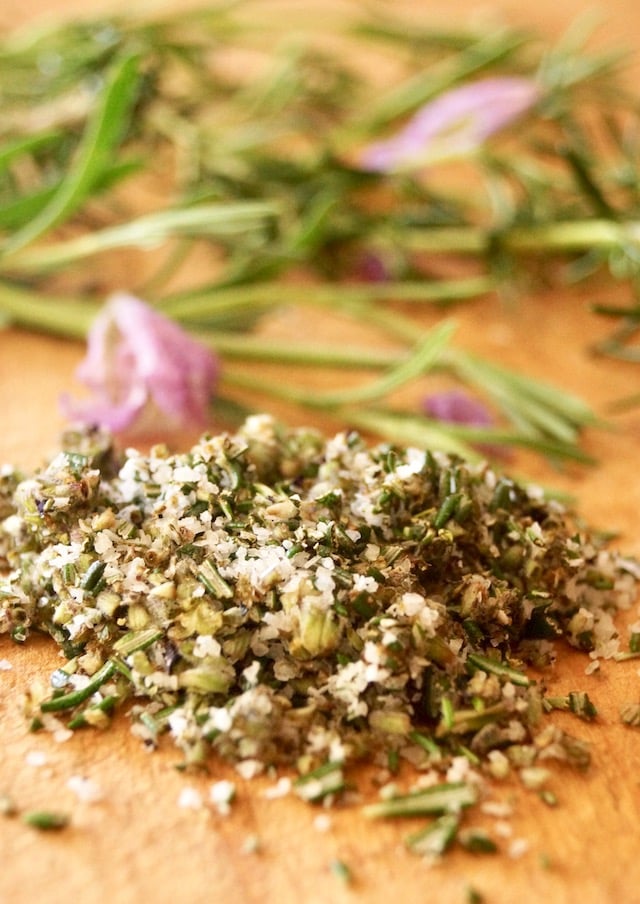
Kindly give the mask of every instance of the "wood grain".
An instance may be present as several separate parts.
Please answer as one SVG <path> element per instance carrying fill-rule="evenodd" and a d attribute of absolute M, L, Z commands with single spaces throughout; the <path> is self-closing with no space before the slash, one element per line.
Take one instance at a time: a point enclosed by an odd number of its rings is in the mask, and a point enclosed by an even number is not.
<path fill-rule="evenodd" d="M 180 758 L 170 746 L 150 755 L 131 734 L 124 715 L 107 732 L 79 732 L 66 742 L 27 732 L 20 697 L 31 680 L 46 680 L 59 661 L 51 644 L 36 639 L 21 647 L 1 638 L 0 657 L 13 665 L 0 673 L 0 792 L 9 792 L 23 808 L 55 808 L 72 812 L 72 825 L 62 833 L 42 835 L 12 819 L 0 819 L 0 903 L 28 902 L 113 904 L 216 901 L 321 904 L 349 902 L 428 901 L 465 904 L 471 886 L 493 904 L 574 904 L 640 904 L 639 811 L 640 732 L 620 725 L 618 706 L 640 695 L 637 663 L 604 663 L 599 675 L 584 676 L 588 658 L 564 648 L 544 680 L 556 692 L 586 688 L 600 710 L 598 720 L 589 726 L 558 713 L 556 720 L 592 743 L 593 767 L 584 775 L 556 768 L 551 785 L 560 800 L 553 809 L 510 782 L 496 788 L 497 799 L 513 803 L 512 838 L 525 838 L 530 847 L 522 857 L 476 857 L 456 852 L 432 869 L 405 851 L 402 841 L 413 825 L 366 822 L 356 804 L 332 809 L 328 831 L 317 829 L 318 810 L 291 798 L 271 800 L 263 793 L 273 785 L 272 777 L 243 782 L 227 767 L 212 761 L 209 774 L 185 776 L 174 769 Z M 637 390 L 639 369 L 593 357 L 587 350 L 604 325 L 588 308 L 595 299 L 624 300 L 624 290 L 604 284 L 585 289 L 530 292 L 510 306 L 490 299 L 457 310 L 459 344 L 581 393 L 604 415 L 611 401 Z M 0 459 L 34 467 L 55 448 L 62 423 L 56 404 L 60 392 L 74 390 L 73 371 L 83 352 L 80 346 L 14 329 L 0 332 Z M 597 467 L 556 471 L 530 456 L 520 455 L 509 464 L 515 474 L 527 474 L 575 495 L 580 513 L 596 526 L 619 531 L 618 546 L 640 555 L 639 510 L 640 410 L 610 420 L 610 428 L 590 431 L 586 447 L 599 459 Z M 230 816 L 180 808 L 176 801 L 185 784 L 207 793 L 212 781 L 233 776 L 239 793 Z M 609 9 L 602 33 L 627 43 L 640 35 L 640 17 L 634 0 L 620 0 Z M 557 33 L 584 5 L 579 2 L 561 4 L 540 0 L 529 14 L 550 33 Z M 76 774 L 93 779 L 105 793 L 99 803 L 80 803 L 66 784 Z M 296 338 L 300 324 L 281 317 L 266 327 L 272 334 Z M 482 11 L 504 10 L 516 21 L 527 22 L 521 3 L 482 4 Z M 365 800 L 375 794 L 374 775 L 365 769 L 354 775 Z M 330 870 L 336 857 L 350 865 L 354 881 L 346 887 Z M 333 336 L 336 327 L 320 318 L 304 326 L 320 338 Z M 46 6 L 39 0 L 24 2 L 22 16 L 34 18 Z M 245 844 L 253 835 L 261 839 L 259 852 L 246 853 Z M 274 413 L 300 423 L 301 414 L 283 407 Z M 481 4 L 459 3 L 461 14 L 479 13 Z M 620 618 L 620 629 L 639 616 L 636 608 Z M 30 765 L 33 750 L 45 755 L 44 766 Z M 442 16 L 441 5 L 422 3 L 422 7 Z M 416 400 L 423 386 L 407 392 L 407 402 Z M 330 432 L 331 421 L 318 419 L 318 426 Z M 174 444 L 185 445 L 192 437 L 182 436 Z"/>

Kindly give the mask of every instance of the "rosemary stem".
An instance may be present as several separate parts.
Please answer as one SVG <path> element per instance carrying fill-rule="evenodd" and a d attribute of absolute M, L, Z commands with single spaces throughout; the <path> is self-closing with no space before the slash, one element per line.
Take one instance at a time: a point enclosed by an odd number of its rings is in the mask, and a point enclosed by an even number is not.
<path fill-rule="evenodd" d="M 174 317 L 186 325 L 193 320 L 198 321 L 208 316 L 227 313 L 247 307 L 253 309 L 257 306 L 272 307 L 291 304 L 337 308 L 348 312 L 354 305 L 385 301 L 448 303 L 469 299 L 491 292 L 495 287 L 495 281 L 486 275 L 458 279 L 430 281 L 392 281 L 377 283 L 362 283 L 353 285 L 278 283 L 261 283 L 230 287 L 217 287 L 213 285 L 194 292 L 165 299 L 159 306 L 165 315 Z"/>
<path fill-rule="evenodd" d="M 41 703 L 40 708 L 43 713 L 60 711 L 72 708 L 90 698 L 114 673 L 116 669 L 115 664 L 110 658 L 95 674 L 85 687 L 61 696 L 50 699 Z"/>
<path fill-rule="evenodd" d="M 199 338 L 213 347 L 221 356 L 233 360 L 251 361 L 289 365 L 293 364 L 308 367 L 315 366 L 378 370 L 399 363 L 404 354 L 392 349 L 351 346 L 340 347 L 315 343 L 296 343 L 274 340 L 257 336 L 215 332 L 199 333 Z M 237 383 L 236 375 L 227 372 L 225 376 Z"/>
<path fill-rule="evenodd" d="M 231 236 L 260 228 L 278 212 L 275 205 L 264 202 L 238 202 L 202 205 L 191 208 L 163 210 L 132 219 L 124 223 L 81 235 L 74 239 L 50 243 L 42 247 L 28 247 L 9 256 L 6 268 L 11 272 L 34 272 L 55 269 L 106 251 L 122 247 L 135 246 L 145 248 L 154 247 L 174 236 Z"/>
<path fill-rule="evenodd" d="M 253 335 L 206 331 L 197 336 L 209 344 L 223 357 L 247 361 L 329 367 L 379 370 L 399 363 L 404 355 L 395 349 L 313 344 L 293 344 Z M 100 308 L 98 304 L 87 299 L 75 301 L 62 297 L 46 296 L 18 288 L 7 282 L 0 281 L 0 313 L 17 326 L 47 331 L 66 338 L 84 339 L 93 320 Z"/>
<path fill-rule="evenodd" d="M 265 390 L 284 399 L 304 404 L 312 408 L 334 409 L 347 405 L 369 402 L 383 397 L 409 380 L 413 379 L 437 366 L 438 360 L 446 345 L 454 328 L 454 323 L 445 321 L 426 334 L 410 354 L 400 358 L 396 364 L 382 377 L 363 386 L 330 393 L 321 393 L 316 390 L 306 390 L 294 385 L 261 381 L 257 385 L 253 378 L 247 379 L 244 374 L 236 375 L 230 378 L 237 384 Z"/>
<path fill-rule="evenodd" d="M 99 305 L 88 300 L 76 301 L 62 297 L 50 297 L 20 289 L 5 281 L 0 281 L 0 316 L 5 315 L 10 321 L 18 326 L 42 330 L 68 338 L 83 339 L 86 335 L 90 325 L 99 309 Z"/>
<path fill-rule="evenodd" d="M 640 244 L 640 222 L 635 220 L 619 222 L 605 219 L 590 219 L 570 221 L 550 222 L 538 225 L 513 227 L 497 232 L 480 227 L 468 226 L 416 229 L 408 229 L 403 232 L 404 246 L 410 250 L 434 253 L 456 253 L 474 256 L 484 256 L 497 245 L 512 254 L 535 253 L 561 253 L 610 248 Z"/>

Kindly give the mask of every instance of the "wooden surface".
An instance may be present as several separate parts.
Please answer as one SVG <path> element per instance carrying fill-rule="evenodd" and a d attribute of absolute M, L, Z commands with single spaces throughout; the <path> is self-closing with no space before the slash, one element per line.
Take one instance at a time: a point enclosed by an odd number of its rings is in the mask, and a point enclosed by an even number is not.
<path fill-rule="evenodd" d="M 640 903 L 640 731 L 621 726 L 617 707 L 640 694 L 638 663 L 604 664 L 599 675 L 584 676 L 588 658 L 563 648 L 546 681 L 555 692 L 586 688 L 601 713 L 590 726 L 559 714 L 556 720 L 592 743 L 593 766 L 585 776 L 556 769 L 551 785 L 560 802 L 554 810 L 509 782 L 496 788 L 497 799 L 513 803 L 512 839 L 526 839 L 530 849 L 520 857 L 477 857 L 457 852 L 432 869 L 405 851 L 401 842 L 413 825 L 364 822 L 356 805 L 330 810 L 330 828 L 320 832 L 316 819 L 320 811 L 291 798 L 273 800 L 264 795 L 273 779 L 244 782 L 216 761 L 207 775 L 185 777 L 174 768 L 180 756 L 170 747 L 149 755 L 131 734 L 124 718 L 106 732 L 80 732 L 62 744 L 47 735 L 28 735 L 21 710 L 21 694 L 31 679 L 48 677 L 58 663 L 55 649 L 43 640 L 17 646 L 0 637 L 0 660 L 7 659 L 13 668 L 0 671 L 0 792 L 9 791 L 21 808 L 58 808 L 72 813 L 71 827 L 58 834 L 42 835 L 14 820 L 0 818 L 0 904 L 42 901 L 102 904 L 231 901 L 241 904 L 418 901 L 465 904 L 471 886 L 493 904 Z M 594 299 L 622 300 L 625 291 L 602 284 L 586 290 L 531 294 L 508 309 L 493 299 L 458 310 L 459 343 L 583 394 L 601 414 L 612 400 L 638 390 L 640 368 L 592 358 L 587 349 L 605 325 L 587 310 Z M 82 354 L 81 346 L 12 330 L 0 332 L 0 460 L 36 466 L 55 447 L 62 422 L 57 409 L 58 395 L 74 387 L 73 371 Z M 611 429 L 590 432 L 586 446 L 600 461 L 596 468 L 555 472 L 539 461 L 524 456 L 513 460 L 513 469 L 574 493 L 580 513 L 599 527 L 620 531 L 619 546 L 640 556 L 638 457 L 640 453 L 640 409 L 611 420 Z M 232 776 L 239 796 L 227 818 L 211 810 L 191 811 L 177 806 L 183 787 L 196 787 L 206 795 L 213 780 Z M 633 0 L 610 3 L 601 39 L 640 40 L 640 15 Z M 551 34 L 557 33 L 585 4 L 539 0 L 530 15 Z M 523 4 L 503 1 L 490 4 L 456 3 L 461 12 L 504 10 L 514 22 L 526 22 Z M 104 793 L 99 803 L 80 803 L 67 784 L 71 776 L 91 778 Z M 19 11 L 5 4 L 0 23 L 19 16 L 35 18 L 46 5 L 42 0 L 25 0 Z M 354 881 L 346 886 L 331 872 L 331 863 L 336 857 L 350 865 Z M 295 337 L 300 324 L 280 317 L 271 332 Z M 367 770 L 357 776 L 365 799 L 375 794 Z M 330 337 L 334 327 L 319 320 L 313 332 Z M 255 835 L 260 841 L 260 851 L 248 854 L 245 842 Z M 620 619 L 620 628 L 638 617 L 637 608 Z M 421 4 L 442 17 L 444 4 Z M 295 422 L 300 415 L 277 409 Z M 495 819 L 485 817 L 487 828 L 495 828 Z M 34 751 L 45 761 L 35 766 Z M 329 432 L 331 422 L 317 421 Z"/>

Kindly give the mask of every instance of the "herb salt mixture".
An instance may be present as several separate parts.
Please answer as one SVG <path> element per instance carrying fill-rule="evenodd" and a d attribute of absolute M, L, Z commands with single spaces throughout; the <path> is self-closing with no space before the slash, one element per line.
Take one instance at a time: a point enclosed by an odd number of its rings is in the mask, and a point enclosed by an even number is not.
<path fill-rule="evenodd" d="M 23 642 L 31 630 L 48 632 L 60 646 L 66 661 L 53 673 L 49 690 L 31 689 L 27 709 L 35 727 L 105 726 L 113 709 L 128 700 L 136 732 L 151 746 L 168 731 L 189 764 L 200 763 L 212 750 L 250 774 L 270 765 L 295 766 L 302 775 L 301 795 L 313 800 L 343 788 L 342 765 L 364 758 L 394 770 L 403 759 L 420 769 L 446 769 L 462 755 L 476 765 L 506 761 L 532 774 L 543 759 L 558 758 L 583 767 L 589 760 L 585 745 L 544 720 L 544 712 L 560 706 L 588 719 L 596 712 L 585 692 L 547 700 L 542 685 L 526 676 L 526 666 L 542 667 L 554 659 L 554 640 L 562 637 L 597 658 L 615 655 L 619 643 L 612 616 L 635 599 L 637 565 L 605 550 L 599 540 L 575 534 L 561 505 L 494 473 L 487 463 L 469 464 L 448 455 L 382 445 L 369 449 L 357 434 L 340 434 L 328 441 L 310 430 L 288 430 L 262 415 L 249 418 L 235 435 L 204 436 L 187 454 L 172 454 L 160 445 L 144 456 L 133 449 L 116 455 L 107 436 L 97 431 L 67 433 L 63 451 L 30 478 L 6 467 L 0 476 L 0 630 Z M 454 784 L 441 784 L 424 811 L 446 813 Z M 471 803 L 458 788 L 457 807 Z M 396 812 L 417 811 L 399 800 Z"/>

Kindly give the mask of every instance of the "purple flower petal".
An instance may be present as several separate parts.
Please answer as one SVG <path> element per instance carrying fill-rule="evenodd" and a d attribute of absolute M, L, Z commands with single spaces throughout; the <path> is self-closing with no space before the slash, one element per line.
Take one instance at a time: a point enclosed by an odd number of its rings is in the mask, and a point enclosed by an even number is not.
<path fill-rule="evenodd" d="M 201 426 L 205 423 L 207 410 L 218 372 L 218 363 L 213 351 L 189 336 L 176 324 L 133 296 L 121 292 L 110 298 L 94 322 L 88 337 L 87 353 L 77 372 L 78 379 L 91 391 L 92 397 L 83 402 L 63 397 L 61 403 L 65 416 L 74 420 L 107 428 L 114 432 L 120 432 L 130 428 L 152 409 L 164 415 L 164 422 L 174 427 Z"/>
<path fill-rule="evenodd" d="M 383 258 L 379 253 L 372 251 L 365 251 L 356 262 L 355 273 L 359 280 L 369 283 L 380 283 L 387 282 L 390 278 L 390 274 L 389 269 Z"/>
<path fill-rule="evenodd" d="M 484 404 L 480 401 L 459 390 L 450 390 L 427 396 L 424 400 L 424 409 L 428 416 L 444 422 L 483 427 L 492 425 L 493 419 Z"/>
<path fill-rule="evenodd" d="M 508 125 L 533 107 L 540 97 L 540 88 L 533 80 L 517 77 L 496 77 L 482 80 L 452 89 L 426 104 L 413 116 L 402 130 L 388 140 L 375 143 L 364 150 L 361 156 L 361 164 L 364 169 L 383 172 L 413 169 L 469 153 L 475 150 L 490 136 Z"/>

